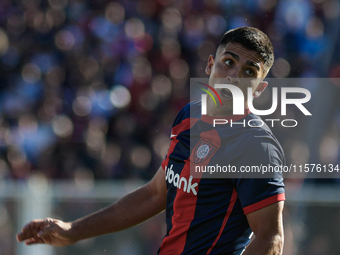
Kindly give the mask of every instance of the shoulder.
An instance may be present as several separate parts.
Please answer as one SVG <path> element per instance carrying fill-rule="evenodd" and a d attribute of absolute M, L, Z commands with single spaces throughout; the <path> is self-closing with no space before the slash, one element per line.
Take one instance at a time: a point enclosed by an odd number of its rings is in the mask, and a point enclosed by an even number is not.
<path fill-rule="evenodd" d="M 284 152 L 280 143 L 277 139 L 273 134 L 268 126 L 264 122 L 264 125 L 260 127 L 247 127 L 246 131 L 246 135 L 242 136 L 242 140 L 239 141 L 238 147 L 235 153 L 235 156 L 239 155 L 248 158 L 262 160 L 272 163 L 279 164 L 285 164 L 285 157 Z M 255 121 L 258 120 L 262 120 L 258 116 L 254 115 L 247 117 L 248 121 L 251 120 Z"/>
<path fill-rule="evenodd" d="M 201 102 L 199 101 L 192 101 L 184 106 L 177 115 L 175 120 L 173 126 L 175 126 L 179 124 L 184 120 L 191 117 L 192 116 L 196 115 L 197 113 L 200 114 L 201 104 Z"/>
<path fill-rule="evenodd" d="M 250 125 L 254 125 L 258 127 L 248 127 L 248 131 L 250 128 L 254 132 L 250 132 L 248 133 L 250 134 L 245 137 L 244 142 L 251 142 L 255 145 L 259 146 L 259 144 L 268 143 L 272 144 L 276 146 L 281 150 L 283 151 L 280 143 L 274 135 L 271 130 L 263 120 L 258 116 L 254 114 L 249 114 L 248 117 L 248 122 L 251 121 Z"/>

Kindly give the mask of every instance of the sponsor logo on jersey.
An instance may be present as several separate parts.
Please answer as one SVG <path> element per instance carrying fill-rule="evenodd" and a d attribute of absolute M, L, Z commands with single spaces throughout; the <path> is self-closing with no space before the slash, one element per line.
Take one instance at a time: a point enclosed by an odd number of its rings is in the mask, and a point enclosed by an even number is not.
<path fill-rule="evenodd" d="M 197 192 L 195 188 L 198 186 L 198 183 L 192 183 L 193 177 L 191 174 L 188 181 L 187 178 L 183 177 L 179 177 L 181 176 L 177 173 L 175 174 L 173 170 L 172 171 L 173 165 L 172 163 L 170 167 L 171 168 L 165 167 L 165 180 L 170 184 L 172 184 L 179 189 L 181 189 L 185 192 L 190 193 L 192 192 L 195 195 L 197 195 Z"/>

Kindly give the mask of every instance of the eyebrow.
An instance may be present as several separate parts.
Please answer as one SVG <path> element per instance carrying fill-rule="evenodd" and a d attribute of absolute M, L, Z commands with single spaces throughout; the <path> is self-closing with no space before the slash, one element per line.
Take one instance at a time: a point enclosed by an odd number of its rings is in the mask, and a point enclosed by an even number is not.
<path fill-rule="evenodd" d="M 227 50 L 224 54 L 224 55 L 229 54 L 234 58 L 237 60 L 239 60 L 239 56 L 236 54 L 232 52 L 228 51 Z"/>
<path fill-rule="evenodd" d="M 260 71 L 260 67 L 259 64 L 251 61 L 247 61 L 247 65 L 255 67 L 258 71 Z"/>
<path fill-rule="evenodd" d="M 247 60 L 249 61 L 245 62 L 247 63 L 247 65 L 254 67 L 259 71 L 260 70 L 260 66 L 259 64 L 252 61 Z M 236 54 L 232 52 L 228 51 L 227 50 L 224 54 L 224 55 L 229 54 L 234 58 L 237 60 L 239 60 L 239 56 Z"/>

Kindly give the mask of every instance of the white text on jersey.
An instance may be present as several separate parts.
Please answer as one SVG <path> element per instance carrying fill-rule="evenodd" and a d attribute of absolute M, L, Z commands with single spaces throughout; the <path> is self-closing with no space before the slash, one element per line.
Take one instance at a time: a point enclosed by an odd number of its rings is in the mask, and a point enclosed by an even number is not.
<path fill-rule="evenodd" d="M 181 177 L 181 179 L 179 174 L 175 174 L 173 170 L 172 171 L 173 165 L 171 164 L 170 168 L 166 167 L 165 168 L 165 179 L 169 184 L 173 183 L 173 185 L 179 189 L 181 189 L 185 192 L 189 193 L 191 192 L 195 195 L 197 195 L 197 191 L 195 189 L 198 185 L 198 183 L 194 183 L 192 184 L 193 177 L 191 174 L 188 181 L 185 177 Z"/>

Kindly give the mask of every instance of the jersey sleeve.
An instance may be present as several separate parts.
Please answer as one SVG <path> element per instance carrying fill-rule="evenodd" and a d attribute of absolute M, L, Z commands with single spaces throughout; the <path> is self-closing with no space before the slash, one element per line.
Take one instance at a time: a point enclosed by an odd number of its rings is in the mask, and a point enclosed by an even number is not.
<path fill-rule="evenodd" d="M 166 155 L 164 160 L 163 160 L 161 165 L 164 171 L 165 171 L 166 166 L 168 165 L 169 157 L 169 156 L 173 151 L 178 141 L 176 138 L 179 133 L 183 130 L 184 130 L 189 126 L 190 128 L 190 104 L 188 104 L 184 107 L 183 107 L 176 117 L 172 126 L 170 137 L 171 140 L 167 155 Z"/>
<path fill-rule="evenodd" d="M 245 215 L 265 207 L 276 202 L 285 200 L 285 193 L 283 179 L 281 173 L 276 173 L 270 178 L 261 178 L 261 173 L 256 173 L 255 178 L 240 178 L 232 179 L 233 184 L 236 191 Z M 233 164 L 239 169 L 246 166 L 250 167 L 253 166 L 283 166 L 285 163 L 284 153 L 280 145 L 271 137 L 264 135 L 258 135 L 260 136 L 249 137 L 243 140 L 233 156 Z"/>

